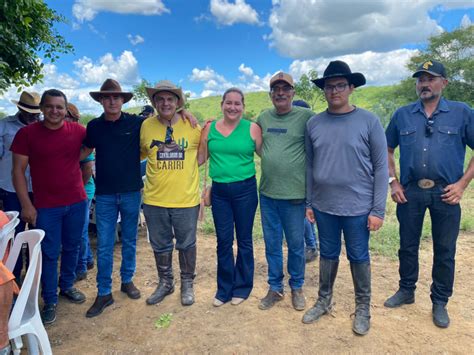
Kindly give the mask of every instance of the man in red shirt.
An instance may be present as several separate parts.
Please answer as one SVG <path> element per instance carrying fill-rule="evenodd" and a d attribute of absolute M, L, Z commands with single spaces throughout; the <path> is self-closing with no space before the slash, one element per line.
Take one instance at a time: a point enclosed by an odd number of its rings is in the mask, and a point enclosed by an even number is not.
<path fill-rule="evenodd" d="M 10 148 L 13 153 L 13 183 L 22 207 L 21 217 L 24 221 L 44 230 L 46 234 L 41 244 L 42 248 L 43 268 L 41 277 L 44 306 L 41 314 L 44 324 L 55 322 L 56 312 L 58 280 L 57 266 L 60 253 L 61 253 L 61 263 L 59 281 L 60 295 L 74 303 L 84 303 L 85 295 L 73 287 L 83 224 L 84 223 L 87 199 L 83 186 L 79 160 L 82 143 L 85 137 L 85 128 L 78 124 L 65 121 L 67 101 L 66 95 L 58 90 L 52 89 L 44 92 L 39 104 L 44 116 L 44 121 L 32 124 L 19 130 Z M 28 194 L 25 171 L 28 164 L 30 168 L 33 190 L 35 196 L 33 205 Z"/>

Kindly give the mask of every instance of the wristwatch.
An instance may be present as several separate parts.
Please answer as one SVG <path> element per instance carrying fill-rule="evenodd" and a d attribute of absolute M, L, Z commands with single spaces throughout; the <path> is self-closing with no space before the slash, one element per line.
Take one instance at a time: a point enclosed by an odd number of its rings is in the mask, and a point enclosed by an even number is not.
<path fill-rule="evenodd" d="M 388 182 L 389 186 L 393 181 L 397 180 L 397 177 L 389 177 Z"/>

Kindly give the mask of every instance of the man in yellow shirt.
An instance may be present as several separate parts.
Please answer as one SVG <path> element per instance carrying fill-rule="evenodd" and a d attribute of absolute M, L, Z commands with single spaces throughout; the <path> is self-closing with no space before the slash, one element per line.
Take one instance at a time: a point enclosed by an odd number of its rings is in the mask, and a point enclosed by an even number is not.
<path fill-rule="evenodd" d="M 182 120 L 178 111 L 184 107 L 185 100 L 182 90 L 169 81 L 161 81 L 153 88 L 146 88 L 149 98 L 159 114 L 147 117 L 141 128 L 140 136 L 141 158 L 147 158 L 146 176 L 143 200 L 144 204 L 143 208 L 158 271 L 159 281 L 158 287 L 146 301 L 150 305 L 161 302 L 166 296 L 174 292 L 174 280 L 172 268 L 173 236 L 176 240 L 176 248 L 179 252 L 179 261 L 181 272 L 181 304 L 191 306 L 194 302 L 193 280 L 195 275 L 196 255 L 196 233 L 200 199 L 199 194 L 199 176 L 197 156 L 201 130 L 199 126 L 193 128 L 188 121 Z"/>

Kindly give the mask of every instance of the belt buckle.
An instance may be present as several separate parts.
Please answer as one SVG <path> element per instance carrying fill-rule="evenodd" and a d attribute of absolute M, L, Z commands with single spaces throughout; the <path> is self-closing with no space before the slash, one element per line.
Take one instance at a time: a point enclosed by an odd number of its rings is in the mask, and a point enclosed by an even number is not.
<path fill-rule="evenodd" d="M 418 187 L 422 189 L 429 189 L 435 186 L 435 182 L 433 180 L 427 179 L 419 179 L 417 183 Z"/>

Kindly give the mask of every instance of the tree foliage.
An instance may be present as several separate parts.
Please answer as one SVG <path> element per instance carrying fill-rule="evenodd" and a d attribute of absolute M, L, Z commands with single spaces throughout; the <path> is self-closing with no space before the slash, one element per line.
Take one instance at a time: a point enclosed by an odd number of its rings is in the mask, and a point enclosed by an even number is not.
<path fill-rule="evenodd" d="M 317 78 L 317 70 L 310 70 L 307 74 L 303 74 L 295 85 L 295 93 L 297 97 L 305 101 L 314 109 L 317 103 L 323 99 L 323 94 L 321 90 L 312 83 L 312 79 L 313 80 Z"/>
<path fill-rule="evenodd" d="M 457 29 L 451 32 L 446 32 L 430 38 L 426 49 L 422 50 L 416 55 L 412 57 L 407 65 L 411 72 L 414 72 L 419 64 L 432 59 L 442 62 L 446 69 L 449 83 L 442 95 L 449 99 L 453 100 L 466 102 L 472 106 L 474 102 L 474 24 L 467 27 Z M 415 86 L 415 80 L 411 78 L 407 78 L 401 82 L 398 88 L 397 93 L 408 101 L 412 101 L 416 99 Z"/>
<path fill-rule="evenodd" d="M 39 56 L 49 61 L 53 62 L 59 58 L 59 54 L 73 51 L 73 47 L 60 35 L 54 27 L 54 23 L 65 22 L 65 18 L 51 9 L 41 0 L 5 0 L 0 2 L 0 93 L 4 91 L 11 85 L 19 87 L 29 86 L 42 80 L 43 76 L 41 72 L 44 65 Z"/>

